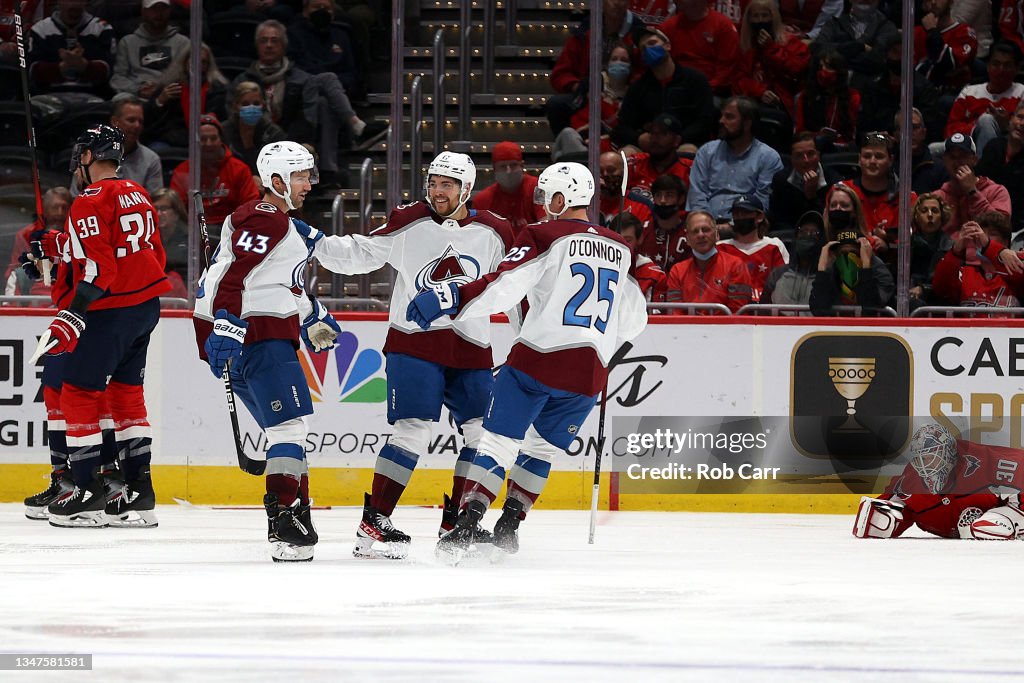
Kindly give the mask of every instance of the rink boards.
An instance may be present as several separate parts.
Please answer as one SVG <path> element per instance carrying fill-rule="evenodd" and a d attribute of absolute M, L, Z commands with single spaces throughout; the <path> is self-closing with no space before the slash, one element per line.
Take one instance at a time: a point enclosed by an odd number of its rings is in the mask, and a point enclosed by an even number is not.
<path fill-rule="evenodd" d="M 860 399 L 859 410 L 895 414 L 959 416 L 977 429 L 991 428 L 995 444 L 1021 447 L 1021 416 L 1024 412 L 1024 330 L 1007 320 L 899 320 L 736 318 L 654 318 L 645 334 L 618 352 L 609 379 L 608 429 L 614 416 L 782 416 L 842 410 L 846 404 L 829 373 L 837 358 L 855 356 L 873 369 L 873 377 Z M 222 385 L 197 357 L 191 320 L 181 312 L 166 312 L 151 342 L 145 391 L 154 432 L 154 476 L 159 500 L 228 505 L 259 503 L 263 481 L 237 470 Z M 324 355 L 299 354 L 314 401 L 307 448 L 318 505 L 357 505 L 369 487 L 375 456 L 391 432 L 386 420 L 383 344 L 387 329 L 386 317 L 378 314 L 343 314 L 340 346 Z M 0 501 L 17 501 L 40 488 L 46 471 L 45 416 L 39 385 L 40 368 L 26 365 L 51 311 L 0 309 Z M 859 497 L 840 489 L 803 489 L 791 495 L 622 493 L 619 474 L 601 476 L 603 509 L 813 512 L 850 512 Z M 598 418 L 596 409 L 579 431 L 569 454 L 556 460 L 539 506 L 568 509 L 589 507 Z M 461 442 L 445 411 L 402 503 L 434 506 L 450 485 L 451 470 Z M 247 454 L 264 458 L 266 444 L 244 410 L 241 417 Z M 493 325 L 495 361 L 500 363 L 515 339 L 508 324 Z M 612 432 L 606 459 L 624 457 L 624 442 Z"/>

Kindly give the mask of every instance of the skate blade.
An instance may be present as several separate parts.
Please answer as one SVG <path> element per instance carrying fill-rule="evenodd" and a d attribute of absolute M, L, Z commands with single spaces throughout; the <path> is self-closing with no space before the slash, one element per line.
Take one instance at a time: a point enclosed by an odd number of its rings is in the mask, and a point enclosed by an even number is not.
<path fill-rule="evenodd" d="M 51 526 L 65 528 L 106 528 L 108 525 L 107 517 L 103 511 L 92 511 L 79 513 L 72 515 L 59 515 L 49 514 L 48 521 Z"/>
<path fill-rule="evenodd" d="M 405 560 L 408 555 L 410 543 L 387 543 L 375 541 L 374 539 L 358 537 L 353 547 L 353 556 L 358 558 L 367 559 Z M 378 543 L 380 547 L 375 547 Z"/>
<path fill-rule="evenodd" d="M 309 562 L 313 560 L 314 546 L 298 546 L 283 542 L 278 541 L 276 542 L 271 542 L 271 556 L 274 562 Z"/>
<path fill-rule="evenodd" d="M 27 519 L 45 521 L 50 517 L 46 506 L 35 507 L 31 506 L 26 506 L 25 511 L 25 515 Z"/>
<path fill-rule="evenodd" d="M 116 528 L 154 528 L 158 526 L 158 522 L 154 510 L 144 510 L 140 511 L 129 511 L 115 515 L 107 514 L 108 526 Z"/>

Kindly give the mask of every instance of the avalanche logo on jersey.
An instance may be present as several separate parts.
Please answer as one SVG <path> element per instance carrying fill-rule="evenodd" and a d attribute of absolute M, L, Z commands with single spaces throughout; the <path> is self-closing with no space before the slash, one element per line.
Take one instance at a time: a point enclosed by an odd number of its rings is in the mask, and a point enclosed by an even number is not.
<path fill-rule="evenodd" d="M 473 281 L 479 278 L 481 274 L 481 268 L 479 262 L 470 256 L 460 254 L 450 243 L 444 252 L 439 258 L 429 262 L 417 273 L 415 280 L 415 288 L 419 290 L 447 282 L 453 282 L 460 285 Z"/>
<path fill-rule="evenodd" d="M 336 340 L 337 345 L 333 351 L 339 387 L 339 402 L 358 403 L 379 403 L 385 401 L 387 391 L 386 380 L 380 373 L 383 366 L 383 358 L 380 352 L 375 349 L 367 349 L 359 350 L 358 338 L 351 332 L 343 331 Z M 332 352 L 310 353 L 305 347 L 297 354 L 314 402 L 324 402 L 327 391 L 326 380 L 328 363 Z"/>

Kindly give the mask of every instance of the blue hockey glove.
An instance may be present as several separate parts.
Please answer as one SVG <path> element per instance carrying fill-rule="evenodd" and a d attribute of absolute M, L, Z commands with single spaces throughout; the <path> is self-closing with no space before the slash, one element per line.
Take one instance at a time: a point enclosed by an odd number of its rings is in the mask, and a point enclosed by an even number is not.
<path fill-rule="evenodd" d="M 446 314 L 453 314 L 458 310 L 459 300 L 459 293 L 458 286 L 454 283 L 442 283 L 420 291 L 412 300 L 407 308 L 407 320 L 415 323 L 425 330 L 429 329 L 431 323 Z"/>
<path fill-rule="evenodd" d="M 292 221 L 297 231 L 306 241 L 306 247 L 311 255 L 316 245 L 325 236 L 323 232 L 299 219 L 291 218 Z"/>
<path fill-rule="evenodd" d="M 219 309 L 216 313 L 213 331 L 206 340 L 204 347 L 212 373 L 218 378 L 222 376 L 228 362 L 242 355 L 242 348 L 248 324 L 224 309 Z"/>
<path fill-rule="evenodd" d="M 302 321 L 301 337 L 306 346 L 312 353 L 318 353 L 333 348 L 337 337 L 341 332 L 339 324 L 321 303 L 317 299 L 312 299 L 313 311 Z"/>

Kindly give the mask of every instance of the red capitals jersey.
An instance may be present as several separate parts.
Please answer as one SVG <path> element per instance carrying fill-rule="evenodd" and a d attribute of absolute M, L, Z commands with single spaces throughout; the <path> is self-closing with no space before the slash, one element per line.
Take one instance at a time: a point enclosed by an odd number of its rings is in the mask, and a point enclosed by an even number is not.
<path fill-rule="evenodd" d="M 751 288 L 748 271 L 745 265 L 738 257 L 720 251 L 704 262 L 692 257 L 675 265 L 670 271 L 667 282 L 668 293 L 666 298 L 668 302 L 703 303 L 714 303 L 726 305 L 733 314 L 746 304 L 752 303 Z M 669 313 L 680 314 L 682 311 L 674 310 Z M 700 315 L 710 313 L 705 311 L 699 311 Z"/>
<path fill-rule="evenodd" d="M 644 203 L 628 196 L 622 202 L 622 210 L 633 214 L 641 223 L 642 227 L 646 228 L 652 219 L 651 209 Z M 599 201 L 599 209 L 601 216 L 601 224 L 607 226 L 615 216 L 619 214 L 620 206 L 620 197 L 617 196 L 609 197 L 602 195 Z"/>
<path fill-rule="evenodd" d="M 642 24 L 653 26 L 659 25 L 667 18 L 676 12 L 676 3 L 672 0 L 630 0 L 629 5 L 629 9 Z"/>
<path fill-rule="evenodd" d="M 686 242 L 685 223 L 681 218 L 676 228 L 668 232 L 659 230 L 653 222 L 645 227 L 637 246 L 638 253 L 648 257 L 658 266 L 667 273 L 678 263 L 690 257 L 692 253 Z"/>
<path fill-rule="evenodd" d="M 171 287 L 164 273 L 166 259 L 156 225 L 156 214 L 147 191 L 134 181 L 112 178 L 95 182 L 83 191 L 72 204 L 68 218 L 70 279 L 65 281 L 70 291 L 53 292 L 53 300 L 63 299 L 69 292 L 72 296 L 80 281 L 92 284 L 105 293 L 91 304 L 88 309 L 95 310 L 129 307 L 168 292 Z"/>
<path fill-rule="evenodd" d="M 1013 41 L 1024 54 L 1024 3 L 1020 0 L 1004 0 L 1000 8 L 997 24 L 998 33 L 1004 39 Z"/>
<path fill-rule="evenodd" d="M 628 158 L 629 170 L 628 184 L 631 189 L 642 188 L 649 192 L 652 184 L 660 175 L 675 175 L 681 179 L 687 188 L 689 187 L 690 170 L 693 163 L 692 159 L 680 157 L 667 169 L 663 171 L 659 171 L 652 166 L 649 154 L 641 152 Z"/>
<path fill-rule="evenodd" d="M 530 174 L 524 174 L 520 187 L 514 192 L 507 192 L 496 182 L 481 191 L 473 197 L 472 205 L 475 209 L 489 211 L 510 221 L 514 235 L 527 225 L 544 219 L 546 215 L 543 206 L 533 203 L 534 194 L 538 181 L 537 177 Z"/>
<path fill-rule="evenodd" d="M 665 290 L 665 285 L 667 278 L 666 273 L 656 264 L 649 258 L 641 254 L 637 254 L 636 259 L 635 274 L 637 283 L 640 288 L 642 293 L 647 301 L 652 301 L 656 292 Z"/>
<path fill-rule="evenodd" d="M 842 184 L 853 189 L 860 199 L 864 213 L 865 227 L 870 237 L 874 238 L 874 229 L 881 228 L 888 231 L 899 227 L 899 197 L 897 185 L 893 182 L 888 190 L 881 193 L 869 193 L 862 188 L 859 179 L 843 180 Z M 911 206 L 918 196 L 912 191 L 910 200 Z"/>
<path fill-rule="evenodd" d="M 977 39 L 973 29 L 969 25 L 955 22 L 948 27 L 940 31 L 944 45 L 940 60 L 951 58 L 957 67 L 969 64 L 976 57 L 977 49 Z M 927 56 L 927 33 L 922 26 L 916 26 L 915 31 L 914 54 L 915 63 L 921 62 Z"/>
<path fill-rule="evenodd" d="M 753 301 L 760 301 L 761 295 L 768 277 L 773 270 L 787 264 L 789 260 L 789 255 L 783 243 L 778 238 L 764 237 L 755 242 L 747 244 L 741 243 L 734 239 L 722 240 L 717 244 L 717 248 L 721 251 L 738 257 L 746 264 L 753 289 Z"/>
<path fill-rule="evenodd" d="M 946 538 L 960 538 L 960 527 L 967 526 L 983 512 L 1003 504 L 1006 498 L 993 492 L 990 487 L 1002 486 L 1020 490 L 1024 489 L 1024 451 L 1005 447 L 988 446 L 957 439 L 959 460 L 945 487 L 948 493 L 932 494 L 912 466 L 908 464 L 901 475 L 893 478 L 880 498 L 885 499 L 898 498 L 906 504 L 903 521 L 892 535 L 896 537 L 915 524 L 924 531 Z"/>

